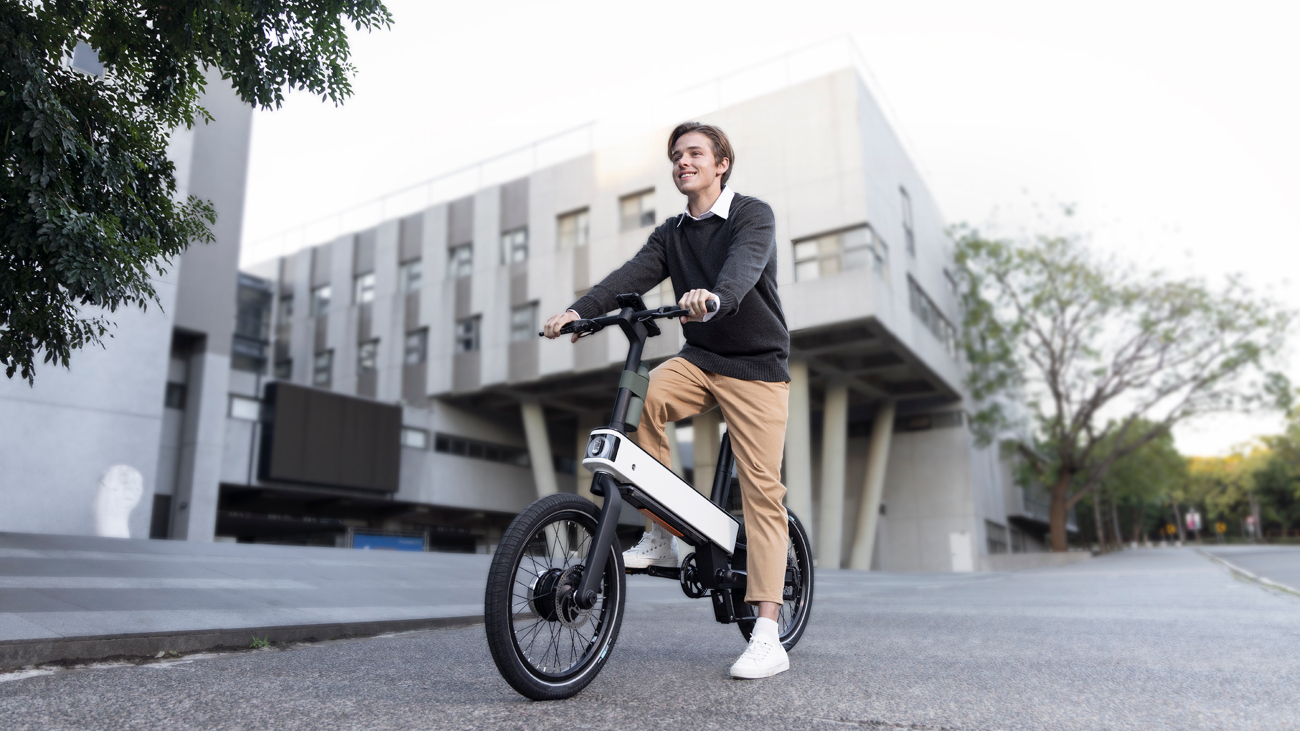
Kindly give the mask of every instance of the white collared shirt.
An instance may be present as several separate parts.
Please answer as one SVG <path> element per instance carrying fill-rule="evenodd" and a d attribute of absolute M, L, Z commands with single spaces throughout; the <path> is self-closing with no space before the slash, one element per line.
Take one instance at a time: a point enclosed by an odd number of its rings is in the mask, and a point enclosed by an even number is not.
<path fill-rule="evenodd" d="M 689 208 L 689 202 L 680 217 L 677 225 L 680 227 L 682 221 L 688 217 L 696 221 L 703 220 L 716 215 L 724 219 L 728 217 L 730 207 L 735 195 L 733 191 L 728 187 L 724 186 L 718 198 L 710 209 L 698 217 L 691 216 Z"/>

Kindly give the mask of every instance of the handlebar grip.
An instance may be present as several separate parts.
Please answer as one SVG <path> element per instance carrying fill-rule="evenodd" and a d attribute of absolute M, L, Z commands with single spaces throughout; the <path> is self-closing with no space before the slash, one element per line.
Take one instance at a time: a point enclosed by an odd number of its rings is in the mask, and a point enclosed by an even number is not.
<path fill-rule="evenodd" d="M 712 312 L 716 311 L 718 307 L 718 304 L 715 300 L 711 299 L 706 303 L 706 309 L 708 312 Z"/>

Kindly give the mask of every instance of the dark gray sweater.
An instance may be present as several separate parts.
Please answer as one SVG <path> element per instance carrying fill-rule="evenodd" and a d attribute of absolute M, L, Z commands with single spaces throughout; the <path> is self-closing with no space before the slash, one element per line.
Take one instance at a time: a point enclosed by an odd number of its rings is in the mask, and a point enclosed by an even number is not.
<path fill-rule="evenodd" d="M 689 290 L 702 288 L 720 296 L 720 310 L 706 323 L 692 322 L 683 326 L 686 342 L 679 355 L 704 370 L 739 379 L 775 382 L 788 381 L 789 334 L 780 302 L 776 278 L 777 260 L 773 211 L 759 199 L 736 194 L 725 219 L 716 215 L 697 221 L 682 215 L 669 218 L 654 230 L 644 247 L 630 260 L 595 286 L 571 307 L 583 318 L 595 318 L 616 308 L 615 296 L 624 293 L 643 294 L 669 276 L 678 301 Z"/>

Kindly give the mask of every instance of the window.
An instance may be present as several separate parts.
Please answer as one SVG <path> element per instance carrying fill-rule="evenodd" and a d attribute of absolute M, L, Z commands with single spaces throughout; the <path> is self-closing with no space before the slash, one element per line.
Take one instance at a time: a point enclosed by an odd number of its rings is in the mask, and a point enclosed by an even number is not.
<path fill-rule="evenodd" d="M 942 314 L 932 300 L 910 276 L 908 279 L 910 307 L 913 313 L 940 341 L 951 355 L 956 355 L 958 346 L 956 329 Z"/>
<path fill-rule="evenodd" d="M 900 189 L 902 208 L 902 215 L 906 249 L 909 255 L 915 256 L 915 243 L 912 206 L 910 196 L 905 188 L 900 185 Z"/>
<path fill-rule="evenodd" d="M 512 465 L 525 468 L 531 466 L 527 449 L 505 445 L 495 444 L 444 434 L 436 434 L 434 450 L 438 452 Z"/>
<path fill-rule="evenodd" d="M 624 197 L 620 200 L 620 231 L 629 231 L 653 225 L 655 221 L 655 215 L 653 198 L 654 194 L 653 189 Z"/>
<path fill-rule="evenodd" d="M 252 421 L 257 421 L 260 417 L 260 402 L 256 399 L 244 396 L 234 395 L 230 396 L 229 416 L 236 419 Z"/>
<path fill-rule="evenodd" d="M 408 365 L 423 363 L 427 361 L 427 338 L 428 332 L 426 328 L 406 334 L 404 348 L 404 363 Z"/>
<path fill-rule="evenodd" d="M 1008 535 L 1007 528 L 999 524 L 987 520 L 985 521 L 986 529 L 987 553 L 991 555 L 1008 553 Z"/>
<path fill-rule="evenodd" d="M 373 302 L 375 291 L 375 278 L 373 272 L 360 275 L 354 278 L 354 298 L 353 303 L 359 305 Z"/>
<path fill-rule="evenodd" d="M 294 310 L 294 301 L 292 296 L 283 296 L 279 301 L 279 307 L 277 317 L 277 323 L 285 327 L 289 324 L 293 316 Z"/>
<path fill-rule="evenodd" d="M 528 341 L 536 337 L 538 332 L 537 313 L 538 306 L 536 302 L 513 308 L 511 314 L 511 342 L 518 342 Z"/>
<path fill-rule="evenodd" d="M 273 296 L 270 282 L 240 272 L 238 276 L 236 320 L 232 343 L 231 367 L 237 370 L 264 374 L 267 363 L 265 352 L 270 336 Z"/>
<path fill-rule="evenodd" d="M 248 339 L 235 335 L 232 339 L 231 362 L 231 369 L 261 374 L 265 372 L 267 360 L 266 355 L 267 343 Z"/>
<path fill-rule="evenodd" d="M 360 344 L 358 348 L 358 373 L 363 374 L 373 372 L 377 370 L 377 359 L 379 340 L 372 340 Z"/>
<path fill-rule="evenodd" d="M 525 227 L 502 233 L 501 238 L 501 255 L 503 265 L 528 261 L 528 229 Z"/>
<path fill-rule="evenodd" d="M 795 276 L 796 281 L 806 281 L 828 276 L 847 270 L 871 267 L 878 272 L 882 271 L 888 254 L 888 247 L 869 224 L 804 240 L 794 242 Z"/>
<path fill-rule="evenodd" d="M 472 267 L 473 257 L 472 244 L 465 244 L 450 248 L 447 275 L 448 279 L 453 279 L 468 276 L 472 273 Z"/>
<path fill-rule="evenodd" d="M 558 217 L 557 232 L 557 245 L 561 250 L 574 248 L 587 245 L 589 240 L 589 213 L 587 209 L 578 211 L 563 215 Z"/>
<path fill-rule="evenodd" d="M 88 75 L 102 78 L 104 74 L 104 65 L 100 60 L 95 49 L 83 41 L 78 41 L 74 49 L 71 61 L 71 67 Z"/>
<path fill-rule="evenodd" d="M 459 321 L 456 325 L 455 344 L 455 353 L 476 352 L 479 348 L 479 317 L 476 316 Z"/>
<path fill-rule="evenodd" d="M 422 280 L 422 259 L 417 259 L 401 264 L 399 270 L 399 285 L 404 293 L 409 293 L 417 291 L 421 288 Z"/>
<path fill-rule="evenodd" d="M 427 450 L 429 447 L 429 432 L 423 429 L 407 427 L 403 427 L 401 431 L 401 443 L 403 447 L 421 450 Z"/>
<path fill-rule="evenodd" d="M 175 409 L 184 409 L 186 405 L 187 392 L 187 388 L 185 384 L 179 383 L 167 382 L 165 392 L 165 407 Z"/>
<path fill-rule="evenodd" d="M 292 380 L 292 359 L 287 359 L 275 363 L 274 370 L 274 377 L 279 380 Z"/>
<path fill-rule="evenodd" d="M 318 317 L 328 314 L 331 300 L 331 286 L 327 284 L 312 289 L 312 300 L 311 315 Z"/>
<path fill-rule="evenodd" d="M 320 387 L 329 387 L 332 379 L 332 351 L 323 351 L 315 355 L 313 363 L 312 385 Z"/>

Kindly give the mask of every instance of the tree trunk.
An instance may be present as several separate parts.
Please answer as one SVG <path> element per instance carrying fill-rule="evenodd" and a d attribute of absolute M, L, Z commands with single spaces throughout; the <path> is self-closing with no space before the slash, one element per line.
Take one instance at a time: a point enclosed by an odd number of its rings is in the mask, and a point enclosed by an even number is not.
<path fill-rule="evenodd" d="M 1133 543 L 1140 546 L 1145 520 L 1145 514 L 1147 507 L 1145 503 L 1140 505 L 1133 526 Z"/>
<path fill-rule="evenodd" d="M 1116 546 L 1116 550 L 1123 550 L 1122 535 L 1120 528 L 1117 505 L 1117 500 L 1112 488 L 1110 499 L 1110 505 L 1114 539 Z"/>
<path fill-rule="evenodd" d="M 1186 543 L 1185 528 L 1177 501 L 1173 501 L 1172 506 L 1173 514 L 1179 542 Z"/>
<path fill-rule="evenodd" d="M 1260 505 L 1255 494 L 1253 492 L 1249 494 L 1249 499 L 1252 517 L 1254 518 L 1254 527 L 1251 537 L 1251 543 L 1255 543 L 1258 538 L 1262 538 L 1262 523 L 1260 513 Z"/>
<path fill-rule="evenodd" d="M 1105 523 L 1102 516 L 1101 503 L 1101 490 L 1098 488 L 1092 496 L 1095 530 L 1097 537 L 1099 552 L 1103 554 L 1107 553 L 1108 550 Z"/>
<path fill-rule="evenodd" d="M 1068 539 L 1066 526 L 1068 515 L 1067 499 L 1069 486 L 1071 482 L 1072 474 L 1068 473 L 1059 474 L 1057 481 L 1050 489 L 1050 527 L 1051 547 L 1054 552 L 1064 552 L 1068 550 Z"/>

